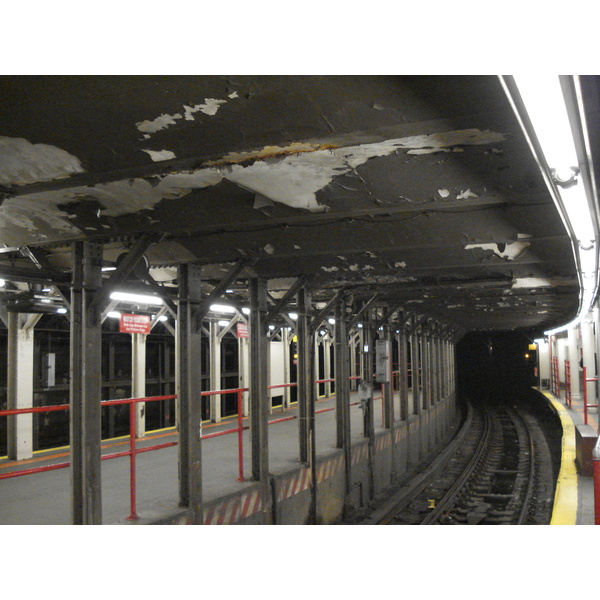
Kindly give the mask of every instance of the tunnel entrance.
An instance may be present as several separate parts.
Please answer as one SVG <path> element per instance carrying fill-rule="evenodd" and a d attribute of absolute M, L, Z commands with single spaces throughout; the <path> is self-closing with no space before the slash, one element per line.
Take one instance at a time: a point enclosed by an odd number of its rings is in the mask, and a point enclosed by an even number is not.
<path fill-rule="evenodd" d="M 530 349 L 533 339 L 524 332 L 472 332 L 463 337 L 456 347 L 457 367 L 457 391 L 459 399 L 491 401 L 505 399 L 507 394 L 515 394 L 524 393 L 537 383 L 538 359 L 536 350 Z"/>

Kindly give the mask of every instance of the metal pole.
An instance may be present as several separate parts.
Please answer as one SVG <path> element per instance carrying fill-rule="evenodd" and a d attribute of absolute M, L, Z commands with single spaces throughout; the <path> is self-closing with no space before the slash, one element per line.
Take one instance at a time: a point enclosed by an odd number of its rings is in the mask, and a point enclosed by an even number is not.
<path fill-rule="evenodd" d="M 237 481 L 245 481 L 243 469 L 243 416 L 243 388 L 239 388 L 237 391 L 237 406 L 238 414 L 237 412 L 238 435 L 238 463 L 239 473 Z"/>
<path fill-rule="evenodd" d="M 189 508 L 190 519 L 193 524 L 203 523 L 201 452 L 202 422 L 200 353 L 201 349 L 201 323 L 197 323 L 196 311 L 201 301 L 201 267 L 190 264 L 182 264 L 178 267 L 179 297 L 176 335 L 177 341 L 177 374 L 176 381 L 179 406 L 179 485 L 180 505 Z"/>
<path fill-rule="evenodd" d="M 335 381 L 337 432 L 337 447 L 343 449 L 345 469 L 345 492 L 347 496 L 350 492 L 351 482 L 351 463 L 350 396 L 349 365 L 349 350 L 344 301 L 340 299 L 336 307 L 335 342 Z"/>
<path fill-rule="evenodd" d="M 126 520 L 136 520 L 139 518 L 136 511 L 136 438 L 136 417 L 137 413 L 136 408 L 136 403 L 132 401 L 129 403 L 130 447 L 130 513 Z"/>
<path fill-rule="evenodd" d="M 413 414 L 421 414 L 420 397 L 420 364 L 419 347 L 420 341 L 416 332 L 411 335 L 411 374 L 412 390 Z"/>
<path fill-rule="evenodd" d="M 600 437 L 598 437 L 594 448 L 592 452 L 594 479 L 594 491 L 595 521 L 595 525 L 600 525 Z"/>
<path fill-rule="evenodd" d="M 398 347 L 399 377 L 400 399 L 400 419 L 403 421 L 408 421 L 408 371 L 407 340 L 406 331 L 404 327 L 398 332 Z"/>
<path fill-rule="evenodd" d="M 102 524 L 101 477 L 101 307 L 94 301 L 102 283 L 102 246 L 94 242 L 74 242 L 73 247 L 73 279 L 71 289 L 71 341 L 70 359 L 71 381 L 70 418 L 72 514 L 73 524 Z"/>
<path fill-rule="evenodd" d="M 267 295 L 266 280 L 255 278 L 250 280 L 250 356 L 251 360 L 250 391 L 252 477 L 260 482 L 261 486 L 263 503 L 263 510 L 267 525 L 272 521 L 272 511 L 269 475 L 268 419 L 270 406 L 268 387 L 269 344 L 267 334 L 267 324 L 265 320 L 267 313 Z"/>
<path fill-rule="evenodd" d="M 584 424 L 588 425 L 588 412 L 587 407 L 588 409 L 587 387 L 586 382 L 587 384 L 587 368 L 585 365 L 583 368 L 583 404 L 584 420 Z"/>
<path fill-rule="evenodd" d="M 313 384 L 312 370 L 310 349 L 312 345 L 309 329 L 310 293 L 304 288 L 298 291 L 298 312 L 297 329 L 298 341 L 297 345 L 298 355 L 297 381 L 298 385 L 299 427 L 299 461 L 309 463 L 308 448 L 308 414 L 309 398 Z"/>

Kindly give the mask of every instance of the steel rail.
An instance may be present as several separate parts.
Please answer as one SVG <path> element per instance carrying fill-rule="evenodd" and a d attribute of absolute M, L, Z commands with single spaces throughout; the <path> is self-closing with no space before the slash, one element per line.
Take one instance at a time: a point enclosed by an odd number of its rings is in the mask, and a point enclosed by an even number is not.
<path fill-rule="evenodd" d="M 492 431 L 492 422 L 489 411 L 486 407 L 482 412 L 484 423 L 483 430 L 476 449 L 474 453 L 466 467 L 448 491 L 427 516 L 421 521 L 420 525 L 432 524 L 439 520 L 456 499 L 480 464 L 487 450 Z"/>

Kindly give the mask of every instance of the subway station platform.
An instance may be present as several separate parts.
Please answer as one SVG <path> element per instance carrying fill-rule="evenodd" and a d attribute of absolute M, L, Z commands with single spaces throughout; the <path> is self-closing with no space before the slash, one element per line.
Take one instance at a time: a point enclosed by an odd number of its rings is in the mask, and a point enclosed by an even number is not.
<path fill-rule="evenodd" d="M 166 448 L 137 454 L 135 518 L 131 518 L 130 469 L 128 456 L 102 461 L 103 524 L 149 524 L 172 523 L 184 510 L 178 506 L 178 450 L 176 444 Z M 206 524 L 234 524 L 246 513 L 250 514 L 258 502 L 257 482 L 251 479 L 250 438 L 248 428 L 242 434 L 243 461 L 239 461 L 238 433 L 213 436 L 237 428 L 237 418 L 232 417 L 218 424 L 204 423 L 202 448 L 203 486 L 202 490 Z M 7 479 L 0 479 L 0 524 L 25 525 L 70 525 L 70 471 L 69 467 Z M 563 463 L 560 472 L 551 524 L 594 525 L 594 493 L 593 478 L 579 473 L 575 463 L 576 427 L 584 423 L 582 403 L 574 399 L 570 408 L 564 400 L 540 389 L 554 407 L 563 425 Z M 288 409 L 275 408 L 269 419 L 269 472 L 282 480 L 287 477 L 285 484 L 287 491 L 306 489 L 306 470 L 299 469 L 297 406 L 293 405 Z M 316 452 L 320 470 L 331 471 L 340 467 L 340 451 L 335 445 L 335 397 L 330 397 L 316 401 Z M 65 447 L 36 452 L 32 459 L 18 462 L 0 458 L 0 475 L 69 461 L 69 449 Z M 351 423 L 352 447 L 359 453 L 365 453 L 366 439 L 363 433 L 363 413 L 356 395 L 351 395 Z M 147 433 L 146 437 L 137 441 L 137 449 L 154 445 L 177 442 L 177 432 L 171 428 Z M 103 441 L 103 456 L 129 449 L 129 437 Z M 376 394 L 374 401 L 375 434 L 382 434 L 384 430 L 380 395 Z M 401 412 L 397 393 L 394 398 L 395 427 L 400 431 L 409 425 L 396 419 Z M 598 414 L 594 412 L 588 415 L 589 426 L 598 432 Z M 413 412 L 412 401 L 409 397 L 409 415 Z M 248 419 L 243 419 L 244 428 L 248 426 Z"/>
<path fill-rule="evenodd" d="M 174 446 L 137 455 L 136 519 L 130 519 L 130 477 L 129 458 L 123 457 L 102 461 L 102 502 L 103 524 L 144 524 L 163 523 L 184 510 L 178 506 L 178 447 Z M 237 428 L 237 417 L 230 417 L 219 423 L 204 423 L 202 447 L 202 490 L 206 524 L 225 524 L 235 522 L 240 516 L 226 500 L 248 490 L 248 506 L 239 507 L 241 511 L 251 512 L 258 495 L 251 471 L 249 419 L 243 418 L 244 431 L 242 435 L 243 459 L 241 473 L 240 468 L 237 432 L 213 437 L 212 435 Z M 70 524 L 70 468 L 63 468 L 9 479 L 0 479 L 0 524 Z M 306 481 L 294 475 L 302 465 L 299 461 L 298 408 L 295 403 L 288 409 L 274 408 L 269 418 L 269 472 L 277 476 L 290 475 L 289 487 L 306 487 Z M 340 450 L 336 448 L 335 396 L 316 400 L 316 459 L 323 462 L 323 468 L 333 468 L 326 458 L 339 456 Z M 65 447 L 35 453 L 32 459 L 18 462 L 0 458 L 0 474 L 69 461 L 69 448 Z M 351 437 L 353 447 L 367 441 L 363 434 L 363 412 L 355 393 L 351 393 Z M 137 441 L 137 448 L 177 441 L 178 435 L 174 428 L 148 432 L 144 438 Z M 120 452 L 129 449 L 129 437 L 119 438 L 103 441 L 103 455 Z M 375 433 L 383 431 L 381 399 L 377 392 L 374 396 L 374 415 Z M 394 398 L 394 410 L 396 417 L 400 414 L 399 398 L 397 393 Z M 412 412 L 412 401 L 409 396 L 409 408 Z"/>
<path fill-rule="evenodd" d="M 577 428 L 586 425 L 583 401 L 573 397 L 570 407 L 564 399 L 544 390 L 540 390 L 553 405 L 561 421 L 563 429 L 562 452 L 562 462 L 558 480 L 552 520 L 551 524 L 562 525 L 595 525 L 594 504 L 594 480 L 590 473 L 586 474 L 585 470 L 577 459 L 577 451 L 578 439 Z M 589 409 L 587 416 L 587 423 L 590 433 L 598 434 L 598 414 L 597 409 Z"/>

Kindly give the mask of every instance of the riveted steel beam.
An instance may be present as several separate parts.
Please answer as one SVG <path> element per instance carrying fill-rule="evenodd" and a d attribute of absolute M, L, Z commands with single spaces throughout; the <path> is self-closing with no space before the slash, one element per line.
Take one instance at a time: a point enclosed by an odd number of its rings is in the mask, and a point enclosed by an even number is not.
<path fill-rule="evenodd" d="M 95 300 L 101 289 L 102 245 L 95 242 L 75 242 L 72 247 L 73 275 L 71 290 L 71 328 L 70 359 L 71 377 L 70 400 L 71 482 L 71 504 L 73 524 L 102 524 L 101 446 L 101 315 Z"/>
<path fill-rule="evenodd" d="M 179 491 L 180 505 L 188 508 L 190 522 L 194 524 L 203 524 L 202 486 L 202 461 L 201 442 L 202 430 L 200 354 L 201 350 L 201 334 L 196 313 L 201 300 L 201 270 L 199 266 L 191 264 L 180 264 L 178 269 L 179 296 L 176 338 L 177 342 L 177 362 L 176 385 L 179 407 Z"/>

